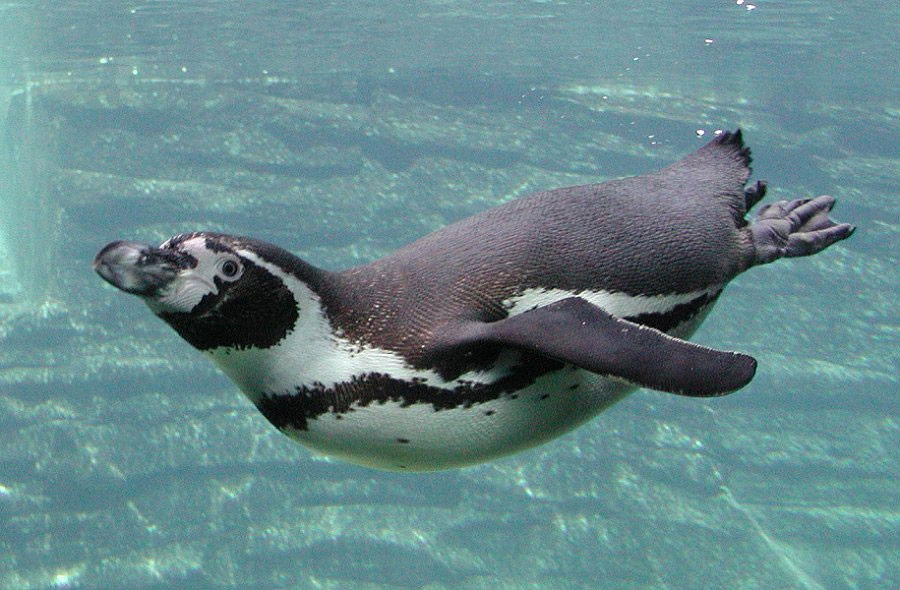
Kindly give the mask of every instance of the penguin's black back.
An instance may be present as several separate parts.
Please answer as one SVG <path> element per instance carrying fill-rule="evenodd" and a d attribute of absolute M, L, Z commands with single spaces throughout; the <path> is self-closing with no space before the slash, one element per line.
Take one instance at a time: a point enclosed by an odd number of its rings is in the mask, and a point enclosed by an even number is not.
<path fill-rule="evenodd" d="M 647 296 L 694 292 L 725 283 L 747 267 L 750 247 L 741 231 L 745 209 L 744 187 L 750 174 L 750 155 L 738 132 L 722 134 L 692 154 L 659 171 L 636 177 L 535 193 L 464 219 L 426 236 L 373 263 L 335 274 L 333 283 L 340 296 L 330 297 L 323 292 L 323 303 L 348 335 L 359 334 L 361 339 L 394 348 L 407 336 L 397 333 L 397 326 L 403 326 L 411 341 L 422 342 L 421 333 L 451 319 L 498 320 L 506 315 L 501 302 L 530 288 L 563 289 L 568 291 L 599 290 Z M 391 332 L 384 342 L 377 342 L 379 333 Z"/>

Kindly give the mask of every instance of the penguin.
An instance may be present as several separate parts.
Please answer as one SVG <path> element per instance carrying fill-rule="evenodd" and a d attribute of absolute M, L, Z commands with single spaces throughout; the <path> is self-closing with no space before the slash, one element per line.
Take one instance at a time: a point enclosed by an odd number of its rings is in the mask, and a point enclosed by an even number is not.
<path fill-rule="evenodd" d="M 178 234 L 157 247 L 119 240 L 102 247 L 92 265 L 109 284 L 144 299 L 150 310 L 214 362 L 278 430 L 315 451 L 364 466 L 393 471 L 431 471 L 477 464 L 549 441 L 587 421 L 639 387 L 691 397 L 720 396 L 744 387 L 754 376 L 756 360 L 745 354 L 711 349 L 688 341 L 730 281 L 751 267 L 784 258 L 813 255 L 852 235 L 855 227 L 828 218 L 835 201 L 831 196 L 776 202 L 762 207 L 751 223 L 745 217 L 767 191 L 763 181 L 748 186 L 751 157 L 739 131 L 723 133 L 674 164 L 646 175 L 534 193 L 453 223 L 371 263 L 337 272 L 319 269 L 283 249 L 256 239 L 209 232 Z"/>

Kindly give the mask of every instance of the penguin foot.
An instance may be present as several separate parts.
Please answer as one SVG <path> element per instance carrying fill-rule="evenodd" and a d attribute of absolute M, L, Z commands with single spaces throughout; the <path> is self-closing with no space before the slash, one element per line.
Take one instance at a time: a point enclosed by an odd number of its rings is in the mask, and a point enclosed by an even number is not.
<path fill-rule="evenodd" d="M 836 223 L 828 216 L 835 203 L 835 198 L 824 195 L 811 199 L 800 199 L 789 201 L 779 201 L 763 207 L 749 228 L 755 250 L 754 264 L 763 264 L 785 257 L 795 257 L 812 255 L 825 249 L 836 242 L 848 238 L 855 230 L 855 226 L 844 223 Z"/>

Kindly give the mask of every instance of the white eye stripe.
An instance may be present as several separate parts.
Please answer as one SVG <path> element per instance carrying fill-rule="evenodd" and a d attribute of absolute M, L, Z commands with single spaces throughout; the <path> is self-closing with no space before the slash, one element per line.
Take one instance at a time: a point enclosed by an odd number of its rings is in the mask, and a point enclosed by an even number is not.
<path fill-rule="evenodd" d="M 181 241 L 175 248 L 184 254 L 193 258 L 197 262 L 193 266 L 181 270 L 176 278 L 171 281 L 164 291 L 159 294 L 155 301 L 148 301 L 148 305 L 157 313 L 191 313 L 209 296 L 219 296 L 224 283 L 235 283 L 243 276 L 245 269 L 244 263 L 238 255 L 224 248 L 210 248 L 206 237 L 199 236 Z"/>
<path fill-rule="evenodd" d="M 195 269 L 199 275 L 205 275 L 205 280 L 212 284 L 216 277 L 230 282 L 238 280 L 243 274 L 244 266 L 240 258 L 236 255 L 226 250 L 210 248 L 206 237 L 201 237 L 190 238 L 179 244 L 178 248 L 183 252 L 193 257 L 197 262 Z"/>

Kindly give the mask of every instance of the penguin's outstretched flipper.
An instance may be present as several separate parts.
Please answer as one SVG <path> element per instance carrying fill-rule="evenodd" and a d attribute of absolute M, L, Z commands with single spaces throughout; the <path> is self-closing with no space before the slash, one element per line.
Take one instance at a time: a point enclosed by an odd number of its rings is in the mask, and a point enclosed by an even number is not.
<path fill-rule="evenodd" d="M 570 297 L 551 304 L 494 322 L 463 322 L 449 326 L 437 338 L 428 355 L 436 361 L 446 355 L 456 355 L 482 345 L 499 345 L 528 351 L 579 367 L 600 375 L 622 380 L 637 386 L 684 395 L 702 397 L 723 395 L 743 387 L 753 378 L 757 362 L 751 357 L 740 353 L 719 351 L 669 336 L 661 331 L 618 318 L 579 297 Z"/>

